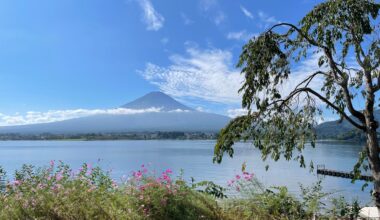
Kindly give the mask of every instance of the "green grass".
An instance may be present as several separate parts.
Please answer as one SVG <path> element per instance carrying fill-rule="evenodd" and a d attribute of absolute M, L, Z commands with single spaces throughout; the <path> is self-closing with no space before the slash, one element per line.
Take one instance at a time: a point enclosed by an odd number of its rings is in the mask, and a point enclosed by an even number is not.
<path fill-rule="evenodd" d="M 15 173 L 13 180 L 7 180 L 0 188 L 0 219 L 124 219 L 131 219 L 135 220 L 144 219 L 176 219 L 180 220 L 193 219 L 224 219 L 228 220 L 239 219 L 310 219 L 315 212 L 321 218 L 332 219 L 339 217 L 355 216 L 350 205 L 343 200 L 335 200 L 336 206 L 324 216 L 321 213 L 320 198 L 320 187 L 304 188 L 303 200 L 297 199 L 287 191 L 286 187 L 277 187 L 270 190 L 266 189 L 255 179 L 251 173 L 244 172 L 229 181 L 229 190 L 233 190 L 237 196 L 225 199 L 225 189 L 210 182 L 186 183 L 181 176 L 174 178 L 170 169 L 164 171 L 157 174 L 143 166 L 127 178 L 117 183 L 111 179 L 109 174 L 98 167 L 93 168 L 85 164 L 78 170 L 74 170 L 62 163 L 56 165 L 53 160 L 49 167 L 41 168 L 25 165 Z M 3 180 L 5 176 L 0 176 Z"/>

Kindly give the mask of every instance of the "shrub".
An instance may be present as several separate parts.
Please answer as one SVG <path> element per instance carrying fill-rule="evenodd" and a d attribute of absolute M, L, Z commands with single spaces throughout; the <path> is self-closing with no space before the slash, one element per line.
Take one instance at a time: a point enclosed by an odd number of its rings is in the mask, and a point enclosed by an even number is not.
<path fill-rule="evenodd" d="M 307 216 L 300 202 L 288 192 L 287 187 L 273 187 L 269 189 L 265 189 L 263 185 L 249 172 L 244 171 L 240 174 L 235 175 L 235 178 L 228 181 L 231 190 L 235 191 L 236 198 L 225 202 L 224 207 L 227 213 L 231 213 L 238 219 L 305 219 Z"/>
<path fill-rule="evenodd" d="M 332 208 L 324 212 L 326 204 L 322 203 L 320 199 L 330 194 L 323 193 L 320 181 L 310 187 L 301 187 L 302 194 L 299 200 L 290 194 L 286 187 L 277 187 L 265 188 L 251 173 L 243 171 L 228 182 L 230 198 L 226 198 L 225 189 L 209 181 L 204 181 L 197 183 L 193 181 L 188 185 L 181 176 L 173 178 L 170 168 L 158 174 L 143 165 L 129 176 L 118 183 L 111 179 L 109 172 L 105 172 L 100 168 L 85 164 L 78 170 L 73 171 L 66 165 L 60 162 L 57 166 L 53 160 L 47 168 L 36 168 L 30 165 L 25 165 L 14 174 L 14 179 L 3 184 L 0 193 L 0 219 L 131 219 L 135 220 L 146 219 L 168 220 L 173 219 L 189 220 L 194 219 L 223 219 L 227 220 L 240 219 L 311 219 L 314 215 L 321 219 L 355 219 L 360 209 L 358 202 L 348 203 L 342 198 L 332 199 Z M 4 180 L 5 173 L 0 168 L 0 179 Z"/>
<path fill-rule="evenodd" d="M 216 202 L 211 196 L 204 193 L 197 192 L 193 188 L 188 186 L 185 181 L 181 178 L 174 180 L 171 178 L 172 170 L 168 169 L 161 173 L 159 177 L 149 174 L 148 169 L 143 165 L 141 170 L 134 172 L 131 180 L 130 178 L 128 186 L 134 186 L 130 188 L 133 198 L 137 198 L 136 205 L 137 205 L 136 209 L 141 211 L 144 216 L 154 219 L 221 219 L 221 211 Z"/>
<path fill-rule="evenodd" d="M 353 200 L 351 204 L 347 202 L 345 198 L 341 196 L 342 197 L 334 198 L 332 200 L 332 206 L 328 212 L 329 216 L 334 216 L 341 219 L 351 219 L 349 220 L 357 219 L 358 216 L 361 208 L 359 203 L 357 199 Z"/>
<path fill-rule="evenodd" d="M 167 170 L 158 177 L 150 176 L 145 169 L 135 172 L 129 180 L 119 184 L 111 179 L 109 173 L 103 171 L 98 167 L 93 168 L 85 163 L 78 171 L 72 171 L 67 165 L 60 163 L 57 167 L 53 160 L 48 168 L 40 168 L 24 165 L 21 170 L 16 172 L 14 180 L 8 182 L 4 190 L 0 195 L 0 219 L 119 219 L 221 219 L 220 211 L 215 200 L 210 196 L 193 190 L 180 179 L 172 180 L 171 171 Z"/>

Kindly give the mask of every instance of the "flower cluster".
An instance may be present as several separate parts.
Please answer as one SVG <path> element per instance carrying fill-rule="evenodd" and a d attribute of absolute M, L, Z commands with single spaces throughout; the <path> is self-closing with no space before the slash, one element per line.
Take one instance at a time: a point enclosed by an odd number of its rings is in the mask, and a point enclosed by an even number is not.
<path fill-rule="evenodd" d="M 236 177 L 232 179 L 227 181 L 228 186 L 230 186 L 234 185 L 235 182 L 243 180 L 247 181 L 251 181 L 253 179 L 254 175 L 253 173 L 246 172 L 242 172 L 241 176 L 240 174 L 236 174 L 235 176 Z"/>
<path fill-rule="evenodd" d="M 37 168 L 27 165 L 23 166 L 21 170 L 17 171 L 12 181 L 7 181 L 7 185 L 0 193 L 0 219 L 23 219 L 24 215 L 18 216 L 18 213 L 25 213 L 29 216 L 37 219 L 44 218 L 53 219 L 57 218 L 64 219 L 75 219 L 79 216 L 88 219 L 98 218 L 105 219 L 149 219 L 153 216 L 158 219 L 167 219 L 173 216 L 188 216 L 191 211 L 195 219 L 201 219 L 201 216 L 214 215 L 214 211 L 208 210 L 215 207 L 215 203 L 210 198 L 188 186 L 182 178 L 173 178 L 173 172 L 170 168 L 160 172 L 149 170 L 147 166 L 143 165 L 136 171 L 130 173 L 117 182 L 110 177 L 110 171 L 106 172 L 100 168 L 85 164 L 79 169 L 73 170 L 61 162 L 50 161 L 49 166 L 42 168 Z M 201 209 L 188 210 L 187 207 L 194 207 L 204 205 Z M 218 219 L 214 216 L 206 219 Z"/>
<path fill-rule="evenodd" d="M 236 174 L 234 178 L 227 181 L 227 185 L 230 187 L 234 187 L 237 192 L 240 192 L 242 185 L 246 185 L 246 184 L 251 182 L 253 180 L 254 176 L 254 174 L 246 171 L 244 171 L 240 174 Z"/>
<path fill-rule="evenodd" d="M 129 185 L 132 185 L 135 190 L 136 198 L 139 198 L 140 204 L 140 208 L 147 217 L 153 212 L 154 207 L 158 206 L 165 207 L 177 196 L 181 186 L 172 178 L 173 170 L 169 169 L 164 170 L 158 177 L 155 171 L 150 171 L 146 165 L 141 165 L 140 169 L 132 172 L 131 178 L 129 180 Z"/>

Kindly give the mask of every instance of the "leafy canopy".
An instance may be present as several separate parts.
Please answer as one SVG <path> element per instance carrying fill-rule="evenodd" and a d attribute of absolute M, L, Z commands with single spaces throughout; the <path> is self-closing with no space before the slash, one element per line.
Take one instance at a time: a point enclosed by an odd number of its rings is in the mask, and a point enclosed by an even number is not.
<path fill-rule="evenodd" d="M 313 129 L 317 125 L 316 118 L 321 116 L 323 107 L 327 107 L 351 123 L 358 129 L 365 130 L 363 113 L 353 105 L 353 99 L 359 93 L 365 98 L 370 95 L 365 86 L 365 75 L 378 83 L 371 84 L 374 93 L 379 89 L 379 66 L 380 62 L 379 31 L 380 26 L 378 20 L 380 5 L 374 1 L 366 0 L 330 0 L 318 5 L 301 20 L 298 25 L 287 23 L 279 23 L 257 37 L 250 40 L 243 48 L 237 67 L 240 68 L 245 80 L 239 92 L 243 93 L 242 100 L 242 107 L 248 109 L 248 113 L 233 120 L 222 130 L 215 147 L 214 161 L 221 163 L 224 152 L 232 157 L 234 152 L 233 145 L 236 141 L 245 140 L 253 140 L 254 146 L 260 150 L 264 160 L 269 156 L 276 161 L 283 155 L 287 160 L 294 159 L 299 161 L 301 166 L 305 168 L 305 161 L 302 152 L 307 142 L 315 146 L 316 135 Z M 311 72 L 304 72 L 302 80 L 296 84 L 291 92 L 287 94 L 282 93 L 281 88 L 292 79 L 292 66 L 312 56 L 318 56 L 318 68 Z M 311 86 L 316 79 L 323 82 L 322 87 L 316 89 Z M 357 119 L 352 119 L 349 114 L 354 115 Z"/>

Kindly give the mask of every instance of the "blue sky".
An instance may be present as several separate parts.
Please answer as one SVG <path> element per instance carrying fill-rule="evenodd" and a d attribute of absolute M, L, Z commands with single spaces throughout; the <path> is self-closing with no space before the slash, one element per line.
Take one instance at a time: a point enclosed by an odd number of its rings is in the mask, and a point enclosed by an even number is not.
<path fill-rule="evenodd" d="M 99 0 L 42 0 L 26 1 L 4 0 L 0 2 L 0 114 L 3 118 L 2 124 L 17 124 L 17 120 L 27 120 L 27 116 L 30 112 L 39 113 L 46 117 L 46 112 L 57 114 L 71 110 L 82 110 L 111 109 L 119 106 L 151 91 L 161 90 L 190 106 L 202 110 L 231 115 L 239 111 L 240 99 L 236 91 L 242 78 L 234 67 L 244 43 L 251 37 L 263 31 L 270 25 L 283 21 L 296 23 L 319 1 L 305 0 L 294 0 L 280 1 L 276 0 L 258 1 L 239 0 L 233 1 L 203 0 L 182 1 L 174 0 L 115 0 L 111 1 Z M 303 65 L 308 66 L 308 60 Z"/>

